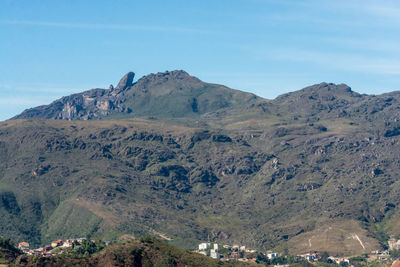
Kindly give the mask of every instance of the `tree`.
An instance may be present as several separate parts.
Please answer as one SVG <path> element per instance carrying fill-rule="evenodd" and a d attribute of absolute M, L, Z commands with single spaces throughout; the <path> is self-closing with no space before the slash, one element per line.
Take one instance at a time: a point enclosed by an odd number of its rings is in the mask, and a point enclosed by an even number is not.
<path fill-rule="evenodd" d="M 390 256 L 394 258 L 400 258 L 400 250 L 398 249 L 394 249 L 390 251 Z"/>
<path fill-rule="evenodd" d="M 100 251 L 105 248 L 105 245 L 103 241 L 99 240 L 98 240 L 94 242 L 90 240 L 86 239 L 79 245 L 81 246 L 76 246 L 74 247 L 74 251 L 76 254 L 87 255 L 91 255 Z"/>
<path fill-rule="evenodd" d="M 17 248 L 16 248 L 14 244 L 10 239 L 6 238 L 0 237 L 0 248 L 3 248 L 11 251 L 20 253 L 21 251 Z"/>
<path fill-rule="evenodd" d="M 320 257 L 320 261 L 323 262 L 328 262 L 329 260 L 329 253 L 325 251 L 323 252 L 321 252 Z"/>

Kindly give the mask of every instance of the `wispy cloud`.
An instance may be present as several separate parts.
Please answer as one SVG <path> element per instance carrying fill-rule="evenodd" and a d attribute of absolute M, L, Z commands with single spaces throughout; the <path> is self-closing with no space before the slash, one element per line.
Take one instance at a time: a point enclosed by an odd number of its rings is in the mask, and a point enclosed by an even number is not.
<path fill-rule="evenodd" d="M 212 33 L 213 31 L 208 30 L 185 27 L 156 26 L 142 25 L 115 24 L 84 23 L 59 22 L 43 21 L 20 20 L 0 20 L 0 24 L 13 25 L 39 26 L 49 27 L 70 28 L 93 30 L 114 30 L 137 31 L 150 31 L 167 32 L 190 33 Z"/>
<path fill-rule="evenodd" d="M 31 107 L 45 104 L 49 102 L 51 98 L 49 97 L 37 97 L 27 96 L 25 97 L 1 97 L 0 100 L 0 105 L 3 106 L 3 105 L 10 106 L 10 105 L 18 107 Z"/>
<path fill-rule="evenodd" d="M 336 28 L 341 28 L 345 26 L 353 28 L 356 27 L 367 27 L 376 26 L 388 28 L 398 27 L 400 20 L 400 1 L 353 0 L 342 0 L 332 1 L 310 0 L 299 0 L 297 1 L 282 1 L 281 5 L 286 7 L 284 12 L 265 15 L 260 18 L 261 21 L 270 22 L 287 22 L 308 23 L 317 26 L 328 26 Z M 298 8 L 303 9 L 303 12 L 298 12 Z M 316 14 L 327 14 L 323 16 Z"/>
<path fill-rule="evenodd" d="M 41 105 L 51 103 L 50 99 L 46 98 L 32 97 L 6 97 L 0 96 L 0 121 L 6 120 L 20 113 L 26 109 Z"/>
<path fill-rule="evenodd" d="M 72 94 L 80 92 L 94 88 L 106 88 L 106 85 L 99 85 L 95 86 L 91 85 L 85 85 L 66 87 L 59 87 L 59 85 L 54 85 L 42 83 L 22 84 L 11 84 L 3 83 L 2 84 L 0 80 L 0 97 L 6 95 L 18 95 L 21 93 L 38 96 L 63 96 Z"/>
<path fill-rule="evenodd" d="M 344 1 L 333 1 L 328 3 L 327 6 L 330 10 L 334 9 L 346 13 L 353 14 L 353 19 L 359 19 L 358 15 L 362 15 L 363 20 L 367 22 L 373 22 L 377 19 L 387 22 L 388 21 L 396 22 L 396 23 L 400 22 L 400 5 L 399 1 L 388 0 L 384 1 L 368 0 L 349 0 Z M 389 27 L 395 26 L 390 24 L 385 25 Z"/>
<path fill-rule="evenodd" d="M 320 40 L 329 44 L 332 44 L 341 48 L 345 48 L 355 49 L 361 51 L 371 51 L 382 52 L 388 54 L 400 54 L 400 49 L 399 45 L 400 38 L 397 36 L 395 36 L 390 40 L 387 38 L 383 40 L 382 39 L 369 37 L 360 38 L 347 37 L 324 37 Z"/>
<path fill-rule="evenodd" d="M 394 20 L 400 21 L 400 5 L 398 1 L 394 2 L 395 1 L 356 1 L 360 4 L 356 6 L 354 6 L 354 8 L 358 8 L 361 12 L 364 12 L 375 17 L 382 18 L 386 20 L 391 20 L 396 19 Z"/>
<path fill-rule="evenodd" d="M 294 62 L 302 62 L 337 70 L 342 70 L 359 72 L 369 74 L 394 75 L 400 75 L 400 61 L 394 58 L 380 57 L 368 57 L 351 53 L 329 52 L 306 50 L 307 49 L 285 48 L 281 49 L 273 49 L 266 51 L 257 50 L 258 52 L 252 55 L 258 59 Z M 257 51 L 254 48 L 253 51 Z"/>
<path fill-rule="evenodd" d="M 41 105 L 48 104 L 53 101 L 52 97 L 38 96 L 6 96 L 0 95 L 0 121 L 8 119 L 22 112 L 23 110 Z"/>

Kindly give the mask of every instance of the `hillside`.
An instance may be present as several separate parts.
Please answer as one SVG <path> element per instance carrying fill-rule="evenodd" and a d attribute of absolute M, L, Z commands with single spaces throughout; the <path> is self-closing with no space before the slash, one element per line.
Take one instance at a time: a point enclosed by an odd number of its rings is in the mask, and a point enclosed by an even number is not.
<path fill-rule="evenodd" d="M 0 266 L 2 266 L 14 261 L 16 258 L 22 254 L 22 252 L 14 246 L 14 245 L 10 240 L 0 237 Z"/>
<path fill-rule="evenodd" d="M 400 235 L 396 222 L 399 215 L 400 125 L 398 121 L 400 97 L 398 92 L 375 96 L 358 94 L 346 85 L 322 83 L 269 100 L 221 86 L 204 83 L 182 71 L 147 75 L 134 84 L 132 74 L 126 75 L 115 89 L 97 89 L 57 100 L 53 104 L 28 110 L 15 118 L 30 118 L 1 122 L 0 127 L 0 232 L 5 236 L 40 244 L 56 238 L 69 238 L 83 236 L 99 237 L 108 240 L 123 234 L 167 234 L 177 245 L 189 248 L 208 238 L 227 244 L 238 243 L 264 250 L 274 248 L 282 251 L 288 248 L 291 253 L 320 250 L 349 255 L 369 252 L 382 246 L 389 235 Z M 102 112 L 99 106 L 104 96 L 109 99 L 112 109 Z M 91 94 L 91 104 L 76 104 L 87 96 Z M 77 112 L 62 113 L 66 106 L 75 107 Z M 190 104 L 195 97 L 197 110 Z M 42 120 L 49 118 L 62 120 Z"/>
<path fill-rule="evenodd" d="M 105 267 L 128 266 L 192 266 L 190 267 L 215 266 L 237 267 L 244 266 L 256 266 L 251 264 L 222 262 L 200 254 L 177 248 L 155 239 L 144 238 L 140 240 L 131 240 L 110 245 L 98 253 L 88 256 L 66 256 L 62 255 L 50 257 L 42 257 L 36 258 L 32 256 L 23 255 L 16 259 L 15 266 L 100 266 Z"/>

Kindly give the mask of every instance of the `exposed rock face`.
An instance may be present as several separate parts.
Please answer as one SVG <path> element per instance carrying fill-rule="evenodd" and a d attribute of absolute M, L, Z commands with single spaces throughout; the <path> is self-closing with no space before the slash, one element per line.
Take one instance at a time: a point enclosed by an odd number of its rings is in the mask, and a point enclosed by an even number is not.
<path fill-rule="evenodd" d="M 123 90 L 131 86 L 132 86 L 133 78 L 134 80 L 135 73 L 131 72 L 128 72 L 127 74 L 123 76 L 121 80 L 119 82 L 115 90 Z"/>
<path fill-rule="evenodd" d="M 55 101 L 49 105 L 38 107 L 26 110 L 22 113 L 13 119 L 26 118 L 32 118 L 32 117 L 48 119 L 73 120 L 85 120 L 98 119 L 108 115 L 113 112 L 122 112 L 120 113 L 128 112 L 128 109 L 122 104 L 124 96 L 124 91 L 132 86 L 133 79 L 135 75 L 132 71 L 122 77 L 116 88 L 110 85 L 108 90 L 104 89 L 93 89 L 80 93 L 68 96 Z"/>

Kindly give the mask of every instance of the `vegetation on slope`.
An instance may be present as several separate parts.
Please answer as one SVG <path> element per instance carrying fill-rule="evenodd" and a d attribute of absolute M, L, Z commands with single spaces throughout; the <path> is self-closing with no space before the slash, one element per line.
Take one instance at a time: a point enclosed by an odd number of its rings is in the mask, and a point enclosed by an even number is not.
<path fill-rule="evenodd" d="M 131 240 L 120 243 L 114 243 L 98 253 L 88 256 L 66 255 L 62 255 L 50 257 L 37 257 L 24 255 L 19 257 L 16 261 L 15 266 L 105 266 L 157 266 L 211 266 L 250 266 L 250 265 L 239 263 L 232 263 L 222 262 L 203 255 L 174 247 L 156 239 L 152 238 L 143 238 L 139 240 Z"/>
<path fill-rule="evenodd" d="M 18 249 L 15 246 L 10 240 L 11 239 L 8 239 L 0 237 L 0 264 L 7 264 L 14 261 L 18 256 L 22 254 L 22 252 Z"/>
<path fill-rule="evenodd" d="M 262 250 L 276 247 L 296 253 L 298 248 L 303 250 L 324 250 L 331 245 L 338 254 L 367 252 L 385 245 L 388 235 L 400 235 L 399 229 L 394 222 L 399 215 L 400 183 L 398 179 L 400 125 L 396 118 L 400 116 L 400 95 L 396 92 L 379 96 L 360 95 L 345 86 L 324 83 L 286 94 L 271 101 L 255 98 L 251 95 L 206 84 L 181 72 L 155 74 L 124 88 L 121 103 L 132 103 L 139 105 L 128 114 L 116 109 L 109 113 L 96 113 L 98 118 L 146 116 L 146 104 L 162 96 L 166 104 L 156 112 L 167 114 L 156 118 L 100 121 L 10 120 L 0 125 L 0 231 L 15 240 L 27 240 L 38 245 L 56 238 L 97 237 L 110 240 L 124 233 L 140 236 L 144 234 L 164 233 L 180 246 L 189 247 L 209 237 L 222 243 L 242 243 Z M 196 94 L 206 97 L 203 104 L 210 107 L 194 115 L 186 110 L 178 111 L 187 116 L 176 118 L 180 101 Z M 100 102 L 103 91 L 93 91 L 90 97 Z M 224 103 L 223 92 L 230 91 L 228 107 Z M 41 108 L 29 113 L 31 117 L 40 117 Z M 204 103 L 218 100 L 221 105 L 208 106 Z M 66 119 L 85 119 L 84 117 L 53 117 Z"/>

